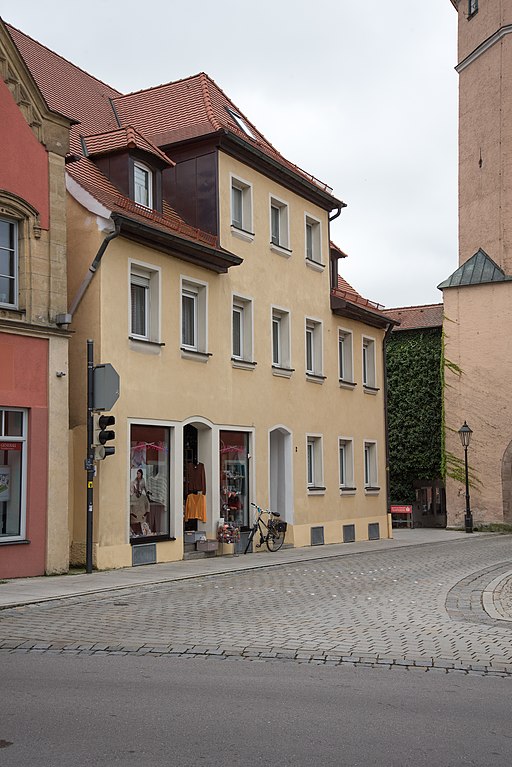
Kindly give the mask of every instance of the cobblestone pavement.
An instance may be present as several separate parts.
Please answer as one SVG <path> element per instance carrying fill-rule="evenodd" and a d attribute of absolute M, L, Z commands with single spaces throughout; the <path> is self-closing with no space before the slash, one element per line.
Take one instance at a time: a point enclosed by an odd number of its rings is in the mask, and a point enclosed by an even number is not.
<path fill-rule="evenodd" d="M 414 670 L 512 675 L 512 624 L 500 611 L 512 597 L 510 574 L 512 567 L 512 536 L 485 536 L 442 543 L 345 556 L 187 580 L 9 609 L 0 612 L 0 651 L 9 652 L 184 655 L 263 660 L 280 659 L 331 665 L 344 663 L 406 667 Z M 490 583 L 503 584 L 493 599 L 493 611 L 484 609 Z"/>

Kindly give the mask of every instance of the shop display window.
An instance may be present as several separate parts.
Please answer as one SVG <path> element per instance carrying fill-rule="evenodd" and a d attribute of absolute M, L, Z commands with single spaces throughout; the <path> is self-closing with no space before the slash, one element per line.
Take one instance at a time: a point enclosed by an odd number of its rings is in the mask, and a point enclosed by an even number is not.
<path fill-rule="evenodd" d="M 25 497 L 27 412 L 24 410 L 0 408 L 0 542 L 25 538 Z"/>
<path fill-rule="evenodd" d="M 165 427 L 144 425 L 132 425 L 130 435 L 130 539 L 133 544 L 143 539 L 151 539 L 169 536 L 169 510 L 170 444 L 169 429 Z"/>
<path fill-rule="evenodd" d="M 248 463 L 249 434 L 245 432 L 227 431 L 220 431 L 220 492 L 221 504 L 220 515 L 225 521 L 234 524 L 240 529 L 249 525 L 249 504 Z"/>

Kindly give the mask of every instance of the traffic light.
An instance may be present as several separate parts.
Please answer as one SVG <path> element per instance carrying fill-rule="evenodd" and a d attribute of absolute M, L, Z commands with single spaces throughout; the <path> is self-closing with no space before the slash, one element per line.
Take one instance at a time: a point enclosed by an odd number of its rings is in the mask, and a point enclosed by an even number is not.
<path fill-rule="evenodd" d="M 104 446 L 109 441 L 115 439 L 115 432 L 109 428 L 115 425 L 115 416 L 96 413 L 93 416 L 94 421 L 93 430 L 93 436 L 94 460 L 101 460 L 115 453 L 115 446 Z"/>

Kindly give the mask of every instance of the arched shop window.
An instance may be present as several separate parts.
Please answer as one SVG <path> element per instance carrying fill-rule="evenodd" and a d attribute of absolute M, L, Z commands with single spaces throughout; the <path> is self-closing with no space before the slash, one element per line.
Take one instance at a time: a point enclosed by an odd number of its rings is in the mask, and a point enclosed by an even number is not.
<path fill-rule="evenodd" d="M 0 408 L 0 542 L 5 542 L 25 539 L 26 525 L 25 501 L 26 489 L 26 471 L 27 411 L 23 409 Z"/>
<path fill-rule="evenodd" d="M 220 515 L 225 521 L 242 528 L 249 526 L 249 468 L 248 464 L 249 450 L 249 434 L 245 432 L 231 431 L 220 431 L 220 492 L 221 504 Z"/>

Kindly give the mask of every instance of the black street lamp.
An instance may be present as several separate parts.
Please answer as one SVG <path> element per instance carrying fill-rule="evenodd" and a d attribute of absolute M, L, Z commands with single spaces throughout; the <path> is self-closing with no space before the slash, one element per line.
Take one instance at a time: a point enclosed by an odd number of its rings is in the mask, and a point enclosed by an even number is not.
<path fill-rule="evenodd" d="M 467 450 L 471 440 L 472 430 L 467 424 L 465 420 L 463 426 L 458 431 L 461 442 L 464 449 L 465 459 L 465 479 L 466 491 L 465 530 L 466 533 L 473 533 L 473 519 L 470 504 L 469 483 Z"/>

